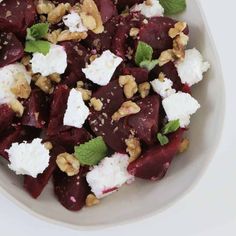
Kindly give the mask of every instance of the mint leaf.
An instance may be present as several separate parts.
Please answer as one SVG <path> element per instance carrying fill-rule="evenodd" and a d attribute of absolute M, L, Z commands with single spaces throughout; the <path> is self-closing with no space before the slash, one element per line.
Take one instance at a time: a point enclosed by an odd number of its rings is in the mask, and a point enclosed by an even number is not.
<path fill-rule="evenodd" d="M 152 61 L 147 60 L 143 61 L 140 63 L 140 67 L 143 68 L 147 69 L 149 71 L 153 70 L 158 63 L 158 62 L 157 58 L 156 60 L 150 60 Z"/>
<path fill-rule="evenodd" d="M 97 138 L 90 140 L 90 141 L 75 147 L 75 155 L 82 165 L 89 165 L 89 166 L 98 164 L 104 157 L 106 157 L 108 150 L 106 145 L 102 137 L 97 137 Z"/>
<path fill-rule="evenodd" d="M 136 50 L 135 57 L 135 63 L 138 65 L 144 61 L 151 61 L 152 59 L 153 50 L 152 47 L 147 44 L 143 42 L 139 42 Z"/>
<path fill-rule="evenodd" d="M 157 136 L 158 141 L 160 142 L 161 146 L 163 146 L 169 143 L 169 141 L 168 137 L 160 133 L 158 133 Z"/>
<path fill-rule="evenodd" d="M 161 4 L 165 11 L 165 14 L 170 15 L 171 15 L 183 12 L 186 8 L 186 0 L 159 0 L 160 4 Z"/>
<path fill-rule="evenodd" d="M 178 130 L 180 126 L 180 124 L 179 120 L 174 120 L 169 122 L 163 127 L 162 132 L 162 134 L 166 135 L 167 134 L 172 133 Z"/>
<path fill-rule="evenodd" d="M 29 40 L 31 41 L 26 41 L 25 47 L 24 51 L 26 52 L 33 53 L 37 52 L 41 53 L 45 55 L 49 52 L 50 48 L 50 43 L 46 41 L 40 40 L 35 40 L 37 41 Z"/>
<path fill-rule="evenodd" d="M 47 33 L 49 29 L 49 24 L 45 23 L 39 23 L 34 25 L 29 28 L 27 28 L 27 33 L 26 40 L 37 40 L 43 38 Z"/>

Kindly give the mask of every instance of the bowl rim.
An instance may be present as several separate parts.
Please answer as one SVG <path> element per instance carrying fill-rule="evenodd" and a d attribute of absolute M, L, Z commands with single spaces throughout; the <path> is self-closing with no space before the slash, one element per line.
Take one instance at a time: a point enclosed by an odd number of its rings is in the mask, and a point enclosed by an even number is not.
<path fill-rule="evenodd" d="M 212 43 L 212 47 L 216 57 L 215 64 L 218 68 L 219 72 L 218 76 L 222 79 L 222 84 L 223 86 L 221 91 L 222 95 L 222 108 L 223 112 L 221 126 L 220 124 L 219 131 L 220 134 L 216 144 L 217 147 L 207 159 L 207 162 L 199 172 L 195 179 L 192 183 L 186 190 L 181 193 L 173 200 L 169 203 L 160 208 L 144 214 L 139 216 L 136 216 L 131 219 L 122 220 L 116 223 L 106 223 L 98 225 L 86 225 L 88 226 L 76 225 L 71 223 L 67 223 L 59 220 L 53 219 L 36 212 L 22 203 L 16 198 L 8 192 L 5 188 L 0 185 L 0 193 L 17 206 L 22 209 L 30 215 L 48 223 L 51 223 L 58 226 L 71 229 L 83 231 L 100 230 L 107 228 L 116 227 L 129 224 L 131 223 L 135 223 L 154 216 L 158 214 L 163 212 L 169 208 L 174 205 L 181 199 L 187 195 L 193 190 L 203 177 L 205 174 L 207 169 L 210 165 L 211 161 L 218 151 L 219 147 L 219 143 L 221 142 L 222 138 L 223 129 L 225 122 L 226 100 L 225 82 L 224 77 L 222 71 L 222 67 L 220 58 L 216 46 L 215 41 L 213 37 L 207 20 L 206 15 L 202 7 L 201 0 L 194 0 L 199 8 L 200 12 L 202 18 L 205 23 L 205 26 L 207 30 L 209 38 L 210 38 Z"/>

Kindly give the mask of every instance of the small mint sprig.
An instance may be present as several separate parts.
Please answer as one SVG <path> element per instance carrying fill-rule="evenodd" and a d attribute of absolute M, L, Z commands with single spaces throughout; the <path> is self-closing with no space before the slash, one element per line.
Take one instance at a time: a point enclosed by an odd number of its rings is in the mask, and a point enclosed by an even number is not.
<path fill-rule="evenodd" d="M 142 68 L 144 68 L 150 71 L 155 68 L 155 67 L 158 63 L 158 60 L 153 60 L 152 58 L 153 54 L 153 50 L 151 46 L 145 43 L 140 41 L 138 44 L 135 55 L 135 63 Z"/>
<path fill-rule="evenodd" d="M 186 8 L 186 0 L 159 0 L 160 3 L 164 9 L 166 15 L 170 15 L 177 14 L 183 12 Z"/>
<path fill-rule="evenodd" d="M 174 132 L 178 130 L 180 126 L 180 124 L 179 120 L 174 120 L 169 122 L 163 127 L 162 131 L 157 134 L 157 138 L 161 145 L 162 146 L 163 146 L 169 143 L 169 140 L 167 136 L 166 135 Z"/>
<path fill-rule="evenodd" d="M 41 39 L 47 34 L 49 29 L 49 25 L 46 23 L 39 23 L 34 25 L 29 28 L 27 28 L 27 33 L 25 47 L 25 52 L 33 53 L 37 52 L 41 53 L 45 55 L 49 52 L 50 48 L 50 44 L 48 41 L 42 40 Z"/>

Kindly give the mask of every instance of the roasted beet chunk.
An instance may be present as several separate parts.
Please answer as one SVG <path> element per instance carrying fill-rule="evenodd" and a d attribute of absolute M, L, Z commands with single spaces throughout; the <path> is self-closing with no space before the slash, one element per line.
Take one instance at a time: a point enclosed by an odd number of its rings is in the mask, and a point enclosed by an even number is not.
<path fill-rule="evenodd" d="M 16 0 L 5 0 L 0 3 L 0 31 L 10 31 L 16 33 L 21 36 L 25 33 L 27 27 L 32 25 L 35 19 L 36 15 L 35 7 L 34 2 L 33 0 L 26 0 L 22 1 Z"/>
<path fill-rule="evenodd" d="M 148 71 L 146 69 L 135 67 L 126 67 L 122 69 L 122 73 L 125 75 L 131 75 L 136 78 L 135 79 L 135 80 L 138 84 L 143 83 L 147 81 L 148 81 Z"/>
<path fill-rule="evenodd" d="M 77 211 L 81 209 L 85 204 L 85 202 L 86 198 L 90 191 L 90 189 L 86 180 L 85 175 L 84 177 L 81 169 L 78 175 L 72 177 L 68 177 L 67 174 L 64 173 L 59 170 L 57 170 L 54 174 L 54 190 L 57 197 L 59 201 L 63 206 L 69 210 L 73 211 Z"/>
<path fill-rule="evenodd" d="M 71 129 L 60 132 L 56 136 L 50 137 L 50 140 L 52 140 L 62 146 L 66 148 L 66 151 L 70 153 L 74 152 L 74 147 L 78 145 L 82 144 L 91 139 L 92 136 L 91 135 L 86 129 L 82 128 L 81 129 L 75 128 L 71 128 Z"/>
<path fill-rule="evenodd" d="M 51 110 L 49 119 L 49 123 L 47 131 L 47 135 L 50 136 L 52 136 L 58 134 L 63 126 L 63 122 L 64 114 L 66 110 L 67 106 L 67 102 L 69 95 L 69 88 L 65 85 L 59 85 L 55 90 L 53 95 L 53 99 L 51 105 Z"/>
<path fill-rule="evenodd" d="M 9 128 L 12 123 L 13 119 L 15 115 L 15 114 L 11 108 L 6 104 L 2 104 L 1 106 L 0 104 L 0 115 L 1 113 L 0 118 L 0 135 L 1 137 L 1 133 L 5 130 Z"/>
<path fill-rule="evenodd" d="M 178 148 L 182 139 L 182 136 L 184 131 L 182 130 L 178 130 L 178 131 L 171 135 L 170 135 L 168 144 L 164 146 L 157 145 L 153 147 L 150 148 L 142 154 L 142 156 L 135 161 L 129 164 L 128 169 L 129 173 L 137 177 L 145 179 L 154 180 L 158 180 L 164 177 L 170 165 L 173 158 L 176 154 L 178 152 Z"/>
<path fill-rule="evenodd" d="M 107 85 L 100 88 L 97 91 L 93 96 L 99 99 L 103 102 L 103 107 L 101 111 L 96 111 L 92 110 L 89 118 L 89 122 L 92 129 L 94 133 L 98 136 L 102 136 L 107 144 L 114 150 L 118 152 L 125 152 L 126 147 L 124 140 L 129 136 L 130 132 L 127 128 L 125 128 L 123 120 L 117 122 L 113 122 L 111 118 L 114 113 L 119 109 L 123 102 L 127 99 L 124 97 L 123 90 L 119 85 L 118 81 L 114 80 Z"/>
<path fill-rule="evenodd" d="M 95 2 L 98 8 L 102 18 L 103 23 L 105 23 L 109 20 L 114 16 L 117 15 L 117 11 L 115 6 L 112 1 L 113 0 L 95 0 Z"/>
<path fill-rule="evenodd" d="M 50 153 L 50 160 L 49 165 L 45 170 L 43 173 L 38 175 L 37 178 L 34 178 L 30 176 L 25 176 L 24 181 L 24 187 L 29 193 L 33 198 L 37 198 L 40 195 L 47 184 L 53 173 L 56 167 L 56 157 L 61 153 L 65 152 L 64 148 L 63 148 L 59 146 L 55 146 Z"/>
<path fill-rule="evenodd" d="M 150 145 L 155 143 L 156 139 L 156 135 L 158 131 L 159 115 L 160 100 L 159 96 L 155 95 L 153 95 L 145 98 L 136 102 L 137 104 L 141 109 L 142 110 L 138 113 L 127 117 L 127 122 L 129 126 L 133 129 L 139 138 L 147 144 Z"/>
<path fill-rule="evenodd" d="M 3 67 L 7 65 L 15 62 L 21 58 L 23 57 L 24 51 L 23 47 L 21 43 L 16 37 L 13 33 L 0 32 L 0 49 L 1 47 L 0 54 L 0 67 Z"/>
<path fill-rule="evenodd" d="M 49 113 L 48 100 L 44 93 L 41 90 L 37 89 L 33 89 L 30 96 L 25 102 L 25 111 L 22 118 L 22 124 L 24 125 L 31 126 L 37 128 L 43 128 L 46 124 L 48 119 Z"/>
<path fill-rule="evenodd" d="M 85 67 L 87 52 L 87 51 L 83 46 L 76 42 L 64 42 L 60 45 L 64 46 L 65 49 L 67 53 L 67 59 L 68 65 L 65 73 L 63 76 L 63 83 L 69 86 L 73 86 L 75 85 L 77 81 L 82 80 L 85 78 L 83 73 L 81 69 Z"/>

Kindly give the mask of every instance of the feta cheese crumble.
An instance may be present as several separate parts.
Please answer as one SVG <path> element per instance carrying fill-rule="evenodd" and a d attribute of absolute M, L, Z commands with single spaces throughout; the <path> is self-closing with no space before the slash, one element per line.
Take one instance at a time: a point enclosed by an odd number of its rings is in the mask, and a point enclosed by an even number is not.
<path fill-rule="evenodd" d="M 79 14 L 75 12 L 71 12 L 70 14 L 66 15 L 63 17 L 63 21 L 65 25 L 66 26 L 68 27 L 70 32 L 84 32 L 89 30 L 83 25 L 82 20 Z"/>
<path fill-rule="evenodd" d="M 188 126 L 190 123 L 190 115 L 194 114 L 200 107 L 200 105 L 197 100 L 193 98 L 190 94 L 181 92 L 180 92 L 173 94 L 163 100 L 162 103 L 164 109 L 167 115 L 168 120 L 171 121 L 179 119 L 180 123 L 180 127 L 184 128 Z"/>
<path fill-rule="evenodd" d="M 65 50 L 63 46 L 58 45 L 54 45 L 52 43 L 49 51 L 47 55 L 43 55 L 42 53 L 35 52 L 37 53 L 33 53 L 33 56 L 31 60 L 32 68 L 33 73 L 40 73 L 44 76 L 46 76 L 50 75 L 54 73 L 62 74 L 64 73 L 67 66 L 67 55 Z"/>
<path fill-rule="evenodd" d="M 10 149 L 6 150 L 7 154 L 8 152 L 10 164 L 8 165 L 11 170 L 15 171 L 17 175 L 28 175 L 33 177 L 36 178 L 38 174 L 39 174 L 43 173 L 46 168 L 48 167 L 50 158 L 49 151 L 42 143 L 42 139 L 36 138 L 30 143 L 22 142 L 24 143 L 13 143 Z"/>
<path fill-rule="evenodd" d="M 129 156 L 125 154 L 116 153 L 111 156 L 112 157 L 107 157 L 105 158 L 96 166 L 89 172 L 88 172 L 86 177 L 87 181 L 90 186 L 93 193 L 95 194 L 97 198 L 101 198 L 106 196 L 110 194 L 115 191 L 125 183 L 130 182 L 134 180 L 134 176 L 130 175 L 127 170 L 127 167 L 129 163 Z"/>
<path fill-rule="evenodd" d="M 158 0 L 147 0 L 142 3 L 143 4 L 138 4 L 134 5 L 131 9 L 131 12 L 135 12 L 140 11 L 143 16 L 150 18 L 152 17 L 163 16 L 164 12 L 164 8 L 161 5 Z"/>
<path fill-rule="evenodd" d="M 203 58 L 201 54 L 197 49 L 193 48 L 193 49 L 186 50 L 185 55 L 184 61 L 177 63 L 176 66 L 178 73 L 182 83 L 191 86 L 199 82 L 203 79 L 203 73 L 207 71 L 210 67 L 209 63 L 203 60 Z"/>
<path fill-rule="evenodd" d="M 89 109 L 85 104 L 82 97 L 82 93 L 78 91 L 75 89 L 71 89 L 68 100 L 67 105 L 67 109 L 64 116 L 64 125 L 72 126 L 78 128 L 82 128 L 83 125 L 87 118 L 89 114 Z"/>
<path fill-rule="evenodd" d="M 163 81 L 159 79 L 156 79 L 150 82 L 154 91 L 158 94 L 163 98 L 165 98 L 177 92 L 176 91 L 176 90 L 172 88 L 173 84 L 173 83 L 170 79 L 166 78 L 165 77 Z"/>
<path fill-rule="evenodd" d="M 9 103 L 13 100 L 16 99 L 16 95 L 12 93 L 11 88 L 15 85 L 17 78 L 17 76 L 16 75 L 20 73 L 23 74 L 27 82 L 30 84 L 31 80 L 31 76 L 30 75 L 25 68 L 25 66 L 19 63 L 15 63 L 6 66 L 2 68 L 0 68 L 0 104 Z"/>
<path fill-rule="evenodd" d="M 107 50 L 103 52 L 101 56 L 97 58 L 86 68 L 82 69 L 83 73 L 85 74 L 86 78 L 90 80 L 96 84 L 103 86 L 107 85 L 110 81 L 116 69 L 120 64 L 123 60 L 123 59 L 119 57 L 114 54 L 109 50 Z"/>

